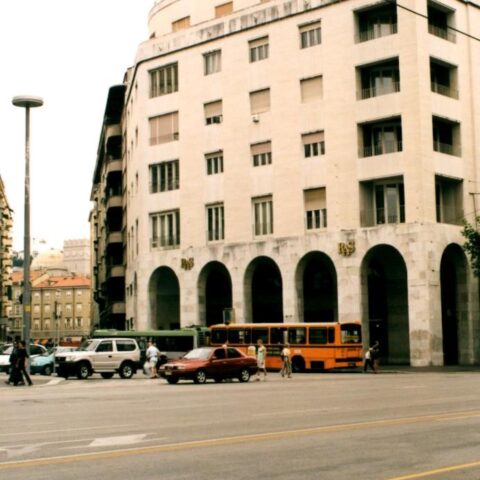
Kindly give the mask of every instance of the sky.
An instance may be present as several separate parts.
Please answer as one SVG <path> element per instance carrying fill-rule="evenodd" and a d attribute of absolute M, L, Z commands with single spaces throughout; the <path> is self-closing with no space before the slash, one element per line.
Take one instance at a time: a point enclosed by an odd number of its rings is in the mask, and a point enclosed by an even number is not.
<path fill-rule="evenodd" d="M 23 250 L 24 224 L 25 109 L 12 106 L 12 97 L 19 95 L 30 95 L 42 97 L 45 105 L 31 110 L 30 123 L 31 230 L 32 248 L 43 245 L 53 248 L 62 248 L 64 240 L 89 238 L 88 214 L 91 208 L 90 195 L 97 150 L 108 91 L 112 85 L 121 84 L 126 69 L 134 64 L 136 50 L 139 44 L 148 38 L 148 14 L 155 0 L 0 0 L 0 57 L 1 61 L 0 100 L 0 126 L 1 138 L 0 173 L 5 185 L 8 202 L 14 213 L 13 242 L 14 250 Z"/>

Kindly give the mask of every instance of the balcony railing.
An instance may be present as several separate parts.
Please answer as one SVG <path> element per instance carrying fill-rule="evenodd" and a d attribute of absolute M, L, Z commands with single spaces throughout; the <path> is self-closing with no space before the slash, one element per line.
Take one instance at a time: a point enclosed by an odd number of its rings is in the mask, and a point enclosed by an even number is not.
<path fill-rule="evenodd" d="M 402 152 L 402 141 L 387 141 L 389 142 L 384 142 L 380 144 L 368 145 L 363 148 L 362 157 L 367 157 L 381 155 L 391 153 Z"/>
<path fill-rule="evenodd" d="M 358 96 L 359 99 L 366 99 L 383 95 L 387 94 L 396 93 L 400 91 L 400 82 L 393 82 L 387 85 L 379 87 L 370 87 L 362 89 Z"/>
<path fill-rule="evenodd" d="M 179 246 L 180 244 L 180 237 L 175 235 L 167 235 L 169 236 L 165 236 L 155 237 L 150 240 L 151 248 L 165 248 L 170 247 L 174 248 Z"/>
<path fill-rule="evenodd" d="M 385 23 L 378 27 L 369 28 L 365 30 L 361 30 L 358 35 L 356 39 L 358 43 L 364 42 L 385 36 L 397 33 L 397 23 L 393 23 L 387 24 Z"/>
<path fill-rule="evenodd" d="M 452 145 L 453 144 L 443 143 L 438 141 L 434 141 L 433 144 L 433 149 L 437 152 L 455 156 L 461 156 L 461 150 L 460 146 Z"/>
<path fill-rule="evenodd" d="M 450 86 L 441 84 L 436 82 L 431 82 L 431 91 L 442 95 L 457 99 L 459 98 L 459 95 L 457 90 L 451 88 Z"/>
<path fill-rule="evenodd" d="M 428 23 L 428 29 L 429 33 L 436 36 L 454 43 L 456 42 L 456 36 L 454 32 L 452 31 L 447 27 L 439 26 L 432 23 Z"/>

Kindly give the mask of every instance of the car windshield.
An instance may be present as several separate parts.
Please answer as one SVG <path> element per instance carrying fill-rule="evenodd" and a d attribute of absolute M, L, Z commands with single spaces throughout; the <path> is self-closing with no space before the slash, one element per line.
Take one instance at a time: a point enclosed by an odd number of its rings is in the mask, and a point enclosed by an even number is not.
<path fill-rule="evenodd" d="M 210 355 L 212 350 L 209 348 L 199 348 L 191 351 L 186 354 L 183 358 L 189 360 L 204 360 L 208 359 Z"/>
<path fill-rule="evenodd" d="M 99 342 L 99 340 L 88 340 L 82 344 L 79 348 L 78 350 L 81 351 L 94 351 Z"/>

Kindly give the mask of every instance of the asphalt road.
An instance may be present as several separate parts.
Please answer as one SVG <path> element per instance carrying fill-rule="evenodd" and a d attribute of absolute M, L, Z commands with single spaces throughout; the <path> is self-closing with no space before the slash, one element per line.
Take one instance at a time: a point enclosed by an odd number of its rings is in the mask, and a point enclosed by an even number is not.
<path fill-rule="evenodd" d="M 414 373 L 405 371 L 400 373 L 363 374 L 359 373 L 301 374 L 288 381 L 271 372 L 266 382 L 208 384 L 199 386 L 187 382 L 169 386 L 162 380 L 150 380 L 139 375 L 131 380 L 93 378 L 86 381 L 72 380 L 51 384 L 34 376 L 35 386 L 13 388 L 3 384 L 4 376 L 0 374 L 0 480 L 79 480 L 100 478 L 106 480 L 182 480 L 243 479 L 398 480 L 417 479 L 450 480 L 480 480 L 480 371 Z"/>

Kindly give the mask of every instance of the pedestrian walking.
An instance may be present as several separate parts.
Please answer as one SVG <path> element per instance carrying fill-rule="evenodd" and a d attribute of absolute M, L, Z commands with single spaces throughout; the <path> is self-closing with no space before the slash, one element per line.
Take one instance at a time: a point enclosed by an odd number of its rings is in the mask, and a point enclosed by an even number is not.
<path fill-rule="evenodd" d="M 375 371 L 372 356 L 372 349 L 370 346 L 365 353 L 364 360 L 364 366 L 363 371 L 366 372 L 368 371 L 368 367 L 370 367 L 372 371 Z"/>
<path fill-rule="evenodd" d="M 148 347 L 146 351 L 146 356 L 149 363 L 150 373 L 150 378 L 154 378 L 158 377 L 157 370 L 157 365 L 160 354 L 160 352 L 156 346 L 155 346 L 152 341 L 148 342 Z"/>
<path fill-rule="evenodd" d="M 256 355 L 257 361 L 257 369 L 256 380 L 259 381 L 260 379 L 260 371 L 263 371 L 264 375 L 264 379 L 265 381 L 267 376 L 266 365 L 267 350 L 266 348 L 263 344 L 263 340 L 262 339 L 258 339 L 257 344 L 257 351 Z"/>
<path fill-rule="evenodd" d="M 287 378 L 291 378 L 292 371 L 291 356 L 291 351 L 289 347 L 289 343 L 286 343 L 284 347 L 281 352 L 282 366 L 281 372 L 281 376 L 283 377 L 287 376 Z"/>
<path fill-rule="evenodd" d="M 20 339 L 16 337 L 13 343 L 12 350 L 9 359 L 10 368 L 9 377 L 7 381 L 4 382 L 7 384 L 16 384 L 23 383 L 23 379 L 18 369 L 18 355 L 19 343 Z"/>
<path fill-rule="evenodd" d="M 17 386 L 22 377 L 24 377 L 29 386 L 33 385 L 27 370 L 28 365 L 29 357 L 26 346 L 26 343 L 23 339 L 19 344 L 17 362 L 17 368 L 19 373 L 17 382 L 14 381 L 14 386 Z"/>
<path fill-rule="evenodd" d="M 373 367 L 374 373 L 378 373 L 379 365 L 380 350 L 380 346 L 379 341 L 376 341 L 372 347 L 372 352 L 371 352 Z"/>

